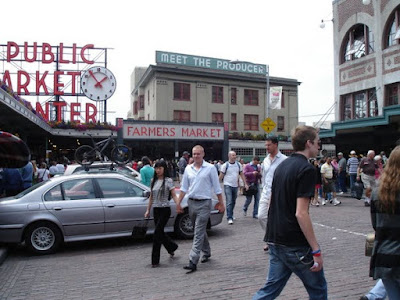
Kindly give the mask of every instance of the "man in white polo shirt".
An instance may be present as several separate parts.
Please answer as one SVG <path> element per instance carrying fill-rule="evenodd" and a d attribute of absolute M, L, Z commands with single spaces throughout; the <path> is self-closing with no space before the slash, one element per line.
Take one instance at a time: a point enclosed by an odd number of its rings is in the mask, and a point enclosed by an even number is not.
<path fill-rule="evenodd" d="M 233 213 L 237 197 L 238 187 L 238 181 L 239 175 L 242 179 L 246 183 L 243 172 L 243 168 L 241 164 L 236 161 L 236 154 L 233 150 L 228 153 L 228 158 L 229 160 L 225 163 L 221 165 L 219 179 L 223 180 L 225 196 L 226 200 L 226 207 L 228 224 L 233 225 Z M 247 190 L 249 186 L 245 183 L 245 189 Z"/>

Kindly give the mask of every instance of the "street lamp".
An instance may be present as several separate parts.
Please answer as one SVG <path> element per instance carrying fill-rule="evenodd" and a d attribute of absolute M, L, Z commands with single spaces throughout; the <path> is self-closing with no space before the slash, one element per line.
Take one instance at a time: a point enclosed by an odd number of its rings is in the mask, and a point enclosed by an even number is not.
<path fill-rule="evenodd" d="M 266 115 L 267 119 L 269 115 L 269 108 L 270 90 L 270 77 L 269 66 L 267 63 L 266 68 L 266 106 Z M 251 62 L 245 61 L 235 60 L 233 61 L 229 61 L 229 63 L 233 64 L 237 64 L 242 63 L 251 64 L 255 65 L 256 64 Z"/>

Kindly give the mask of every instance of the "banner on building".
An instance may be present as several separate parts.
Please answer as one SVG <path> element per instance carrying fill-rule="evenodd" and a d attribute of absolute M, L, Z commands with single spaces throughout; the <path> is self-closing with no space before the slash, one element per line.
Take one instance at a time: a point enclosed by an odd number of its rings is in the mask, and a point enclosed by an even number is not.
<path fill-rule="evenodd" d="M 270 87 L 270 95 L 269 108 L 272 109 L 281 109 L 282 88 L 282 87 L 283 86 L 273 86 L 275 87 Z"/>

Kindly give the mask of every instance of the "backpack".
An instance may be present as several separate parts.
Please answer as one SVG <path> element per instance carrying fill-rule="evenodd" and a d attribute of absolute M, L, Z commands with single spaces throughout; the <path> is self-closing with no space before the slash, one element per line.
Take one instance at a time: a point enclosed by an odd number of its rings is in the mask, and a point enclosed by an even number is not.
<path fill-rule="evenodd" d="M 228 160 L 225 164 L 226 168 L 225 169 L 225 173 L 223 174 L 226 174 L 230 164 Z M 243 171 L 241 166 L 238 161 L 235 161 L 239 169 L 239 174 L 242 170 Z"/>

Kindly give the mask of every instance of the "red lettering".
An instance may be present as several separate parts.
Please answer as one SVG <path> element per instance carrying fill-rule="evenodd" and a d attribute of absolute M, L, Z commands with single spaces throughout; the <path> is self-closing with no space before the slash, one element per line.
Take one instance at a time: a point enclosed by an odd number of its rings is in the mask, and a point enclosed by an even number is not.
<path fill-rule="evenodd" d="M 63 106 L 66 106 L 66 102 L 62 101 L 56 101 L 52 103 L 55 108 L 56 106 L 57 116 L 57 121 L 61 121 L 61 117 L 62 109 Z"/>
<path fill-rule="evenodd" d="M 74 71 L 70 72 L 67 72 L 67 75 L 71 75 L 72 77 L 72 94 L 75 94 L 76 92 L 76 77 L 80 76 L 82 74 L 78 71 Z"/>
<path fill-rule="evenodd" d="M 182 128 L 182 136 L 189 136 L 189 129 L 187 128 Z"/>
<path fill-rule="evenodd" d="M 147 128 L 145 127 L 141 127 L 141 135 L 140 133 L 141 136 L 146 135 L 147 135 Z"/>
<path fill-rule="evenodd" d="M 24 94 L 26 95 L 30 95 L 30 94 L 27 88 L 30 82 L 30 78 L 28 73 L 25 71 L 18 71 L 17 74 L 17 93 L 20 95 L 23 93 L 20 91 L 24 90 Z M 25 81 L 23 84 L 22 81 L 22 76 L 25 76 Z"/>
<path fill-rule="evenodd" d="M 86 59 L 85 54 L 84 52 L 88 49 L 93 49 L 94 47 L 94 45 L 92 44 L 87 44 L 89 45 L 85 45 L 81 50 L 80 55 L 83 61 L 84 62 L 88 64 L 93 64 L 94 62 L 94 61 Z"/>
<path fill-rule="evenodd" d="M 12 58 L 16 58 L 19 53 L 19 46 L 14 42 L 8 42 L 7 45 L 7 62 L 10 62 Z M 14 52 L 13 53 L 11 52 L 12 48 L 14 48 Z"/>
<path fill-rule="evenodd" d="M 39 95 L 40 93 L 40 87 L 43 87 L 45 94 L 45 95 L 49 95 L 49 93 L 47 87 L 45 83 L 45 77 L 47 76 L 48 72 L 49 71 L 45 71 L 42 76 L 42 77 L 39 78 L 40 74 L 39 75 L 39 71 L 36 71 L 36 95 Z"/>
<path fill-rule="evenodd" d="M 209 137 L 208 134 L 208 129 L 204 128 L 206 129 L 203 129 L 203 137 Z"/>
<path fill-rule="evenodd" d="M 213 133 L 215 133 L 215 129 L 211 129 L 210 132 L 210 137 L 218 137 Z"/>
<path fill-rule="evenodd" d="M 132 131 L 133 127 L 132 126 L 128 126 L 127 129 L 127 135 L 130 136 L 128 135 L 133 135 L 131 131 Z"/>
<path fill-rule="evenodd" d="M 169 133 L 169 132 L 168 128 L 163 128 L 163 134 L 161 135 L 166 136 L 170 136 Z"/>
<path fill-rule="evenodd" d="M 171 128 L 171 136 L 175 136 L 175 128 Z"/>
<path fill-rule="evenodd" d="M 72 59 L 73 57 L 72 62 L 74 64 L 76 64 L 77 60 L 76 62 L 76 45 L 77 44 L 73 43 L 72 50 Z"/>
<path fill-rule="evenodd" d="M 202 137 L 203 136 L 202 133 L 202 129 L 198 128 L 197 131 L 197 135 L 198 137 Z"/>
<path fill-rule="evenodd" d="M 59 50 L 59 63 L 64 63 L 68 64 L 70 62 L 69 60 L 65 60 L 63 57 L 64 48 L 63 43 L 60 43 Z"/>
<path fill-rule="evenodd" d="M 90 119 L 93 123 L 96 123 L 96 119 L 95 117 L 97 114 L 97 108 L 94 104 L 90 103 L 86 103 L 86 117 L 85 119 L 86 123 L 89 123 Z M 90 114 L 90 108 L 94 109 L 92 114 Z"/>
<path fill-rule="evenodd" d="M 80 123 L 80 120 L 77 120 L 76 121 L 75 116 L 79 116 L 80 114 L 80 112 L 76 110 L 76 108 L 80 108 L 81 104 L 79 103 L 71 103 L 70 106 L 71 111 L 70 114 L 70 121 L 72 122 L 74 121 Z"/>
<path fill-rule="evenodd" d="M 29 62 L 33 62 L 37 60 L 37 44 L 38 43 L 34 42 L 33 47 L 33 57 L 31 58 L 28 57 L 29 52 L 28 48 L 28 44 L 26 41 L 24 44 L 24 57 L 25 61 Z"/>
<path fill-rule="evenodd" d="M 7 69 L 4 73 L 3 77 L 3 81 L 12 91 L 13 89 L 13 87 L 12 86 L 10 74 L 8 70 Z"/>
<path fill-rule="evenodd" d="M 136 127 L 135 126 L 134 133 L 133 135 L 137 135 L 140 136 L 140 132 L 138 128 Z"/>
<path fill-rule="evenodd" d="M 62 71 L 55 71 L 54 74 L 54 95 L 64 95 L 64 91 L 58 89 L 64 87 L 64 83 L 60 82 L 59 81 L 59 76 L 64 74 L 64 72 Z"/>
<path fill-rule="evenodd" d="M 41 102 L 36 102 L 36 112 L 40 114 L 48 123 L 49 119 L 49 102 L 46 102 L 45 105 L 45 112 L 44 112 L 42 107 L 40 103 Z"/>
<path fill-rule="evenodd" d="M 42 46 L 42 63 L 53 63 L 54 61 L 54 54 L 52 53 L 52 49 L 51 45 L 47 43 L 43 43 Z M 51 57 L 48 59 L 45 57 L 49 55 Z"/>

